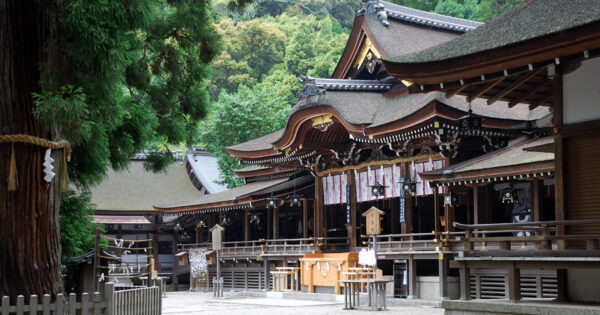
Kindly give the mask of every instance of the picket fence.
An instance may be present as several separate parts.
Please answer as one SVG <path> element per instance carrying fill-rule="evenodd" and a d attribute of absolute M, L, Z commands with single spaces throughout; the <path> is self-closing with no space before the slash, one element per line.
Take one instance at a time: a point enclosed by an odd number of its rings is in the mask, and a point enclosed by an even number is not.
<path fill-rule="evenodd" d="M 45 294 L 40 301 L 37 295 L 30 295 L 29 304 L 25 304 L 25 298 L 22 294 L 17 297 L 16 304 L 10 305 L 10 297 L 6 296 L 2 297 L 0 308 L 0 315 L 6 315 L 13 314 L 22 315 L 26 314 L 31 315 L 40 313 L 44 315 L 75 315 L 79 314 L 84 315 L 156 315 L 161 314 L 162 300 L 161 290 L 162 284 L 159 279 L 154 287 L 146 287 L 126 288 L 119 290 L 115 288 L 114 283 L 106 283 L 104 290 L 104 301 L 102 301 L 100 292 L 96 292 L 91 295 L 87 293 L 81 294 L 81 298 L 78 301 L 76 293 L 69 294 L 67 299 L 63 294 L 58 294 L 53 302 L 51 295 Z"/>

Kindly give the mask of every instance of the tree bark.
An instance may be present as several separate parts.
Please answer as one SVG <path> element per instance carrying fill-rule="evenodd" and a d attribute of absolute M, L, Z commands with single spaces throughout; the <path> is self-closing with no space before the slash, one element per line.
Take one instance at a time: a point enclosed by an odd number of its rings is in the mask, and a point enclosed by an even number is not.
<path fill-rule="evenodd" d="M 63 284 L 60 268 L 59 200 L 60 202 L 59 175 L 50 184 L 43 180 L 43 161 L 45 148 L 29 144 L 15 143 L 14 147 L 17 166 L 18 186 L 17 191 L 8 191 L 7 182 L 11 149 L 11 143 L 0 143 L 0 295 L 10 295 L 13 301 L 17 294 L 30 295 L 54 294 L 62 292 Z M 40 1 L 26 0 L 0 0 L 0 135 L 17 134 L 25 134 L 52 140 L 51 134 L 36 121 L 32 113 L 34 106 L 31 93 L 39 90 L 40 64 L 47 61 L 44 45 L 49 37 L 48 18 L 41 12 Z M 55 174 L 60 174 L 60 152 L 54 152 Z"/>

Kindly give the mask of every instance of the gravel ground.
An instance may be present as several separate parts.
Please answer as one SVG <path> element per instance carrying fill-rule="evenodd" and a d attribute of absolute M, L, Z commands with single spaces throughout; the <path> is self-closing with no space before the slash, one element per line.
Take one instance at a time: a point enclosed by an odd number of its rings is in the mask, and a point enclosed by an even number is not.
<path fill-rule="evenodd" d="M 237 295 L 226 294 L 224 299 L 212 299 L 212 293 L 182 292 L 169 292 L 166 298 L 163 298 L 163 314 L 258 314 L 262 315 L 269 314 L 279 314 L 283 315 L 294 314 L 352 314 L 356 315 L 368 312 L 367 308 L 359 310 L 343 310 L 343 303 L 328 301 L 321 301 L 286 299 L 277 298 L 255 297 L 245 297 Z M 388 307 L 388 311 L 383 314 L 400 314 L 411 315 L 415 314 L 438 315 L 442 315 L 445 311 L 440 308 L 429 306 L 403 306 L 393 305 Z"/>

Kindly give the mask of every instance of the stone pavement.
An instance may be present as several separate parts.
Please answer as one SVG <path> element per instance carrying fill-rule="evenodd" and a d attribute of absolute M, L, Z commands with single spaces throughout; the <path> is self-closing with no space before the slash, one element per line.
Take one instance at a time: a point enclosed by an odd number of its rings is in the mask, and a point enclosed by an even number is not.
<path fill-rule="evenodd" d="M 168 292 L 166 298 L 163 298 L 163 314 L 244 314 L 255 315 L 277 314 L 281 315 L 296 314 L 340 314 L 340 313 L 357 315 L 369 312 L 367 309 L 355 310 L 343 310 L 343 303 L 328 301 L 320 301 L 274 298 L 268 298 L 259 295 L 255 296 L 245 296 L 239 293 L 225 293 L 225 298 L 221 299 L 212 299 L 212 292 L 207 293 L 191 292 Z M 432 315 L 440 315 L 444 314 L 444 310 L 438 307 L 426 306 L 403 306 L 395 304 L 388 306 L 388 311 L 381 314 L 396 314 L 415 315 L 419 314 Z M 376 314 L 376 312 L 370 312 Z"/>

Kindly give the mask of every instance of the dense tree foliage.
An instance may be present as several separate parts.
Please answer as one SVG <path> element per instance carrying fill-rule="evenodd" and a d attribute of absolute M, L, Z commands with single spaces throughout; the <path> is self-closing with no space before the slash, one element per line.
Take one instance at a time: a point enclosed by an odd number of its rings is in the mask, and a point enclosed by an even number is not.
<path fill-rule="evenodd" d="M 50 140 L 67 139 L 73 150 L 69 171 L 71 182 L 83 191 L 90 185 L 100 182 L 108 167 L 119 169 L 127 167 L 130 157 L 138 150 L 192 141 L 199 119 L 205 116 L 209 99 L 207 78 L 210 74 L 210 63 L 219 52 L 219 37 L 210 18 L 210 1 L 171 0 L 89 1 L 85 0 L 11 1 L 2 4 L 2 10 L 8 19 L 1 25 L 3 54 L 2 65 L 8 65 L 6 76 L 16 78 L 0 86 L 4 92 L 0 102 L 1 112 L 13 114 L 3 123 L 2 134 L 22 133 L 42 136 Z M 18 170 L 20 187 L 17 192 L 6 192 L 4 187 L 0 188 L 1 215 L 0 238 L 16 242 L 10 246 L 2 246 L 0 256 L 16 258 L 2 263 L 0 294 L 34 294 L 57 293 L 61 291 L 60 261 L 53 256 L 39 257 L 42 252 L 57 252 L 59 248 L 55 216 L 61 193 L 40 183 L 39 174 L 25 169 L 28 157 L 40 164 L 40 150 L 31 146 L 16 146 L 16 152 L 23 160 Z M 90 225 L 82 207 L 89 199 L 84 195 L 78 196 L 71 193 L 65 195 L 62 219 L 65 257 L 78 254 L 88 243 Z M 148 160 L 147 169 L 157 170 L 167 165 L 171 158 L 167 151 Z M 8 228 L 13 219 L 28 229 Z M 23 218 L 12 215 L 10 222 L 4 211 L 23 213 Z M 9 147 L 1 146 L 0 153 L 3 161 L 8 154 Z M 247 0 L 235 0 L 229 7 L 241 6 Z M 52 218 L 37 219 L 41 212 L 48 213 Z M 36 271 L 27 275 L 23 270 Z"/>

